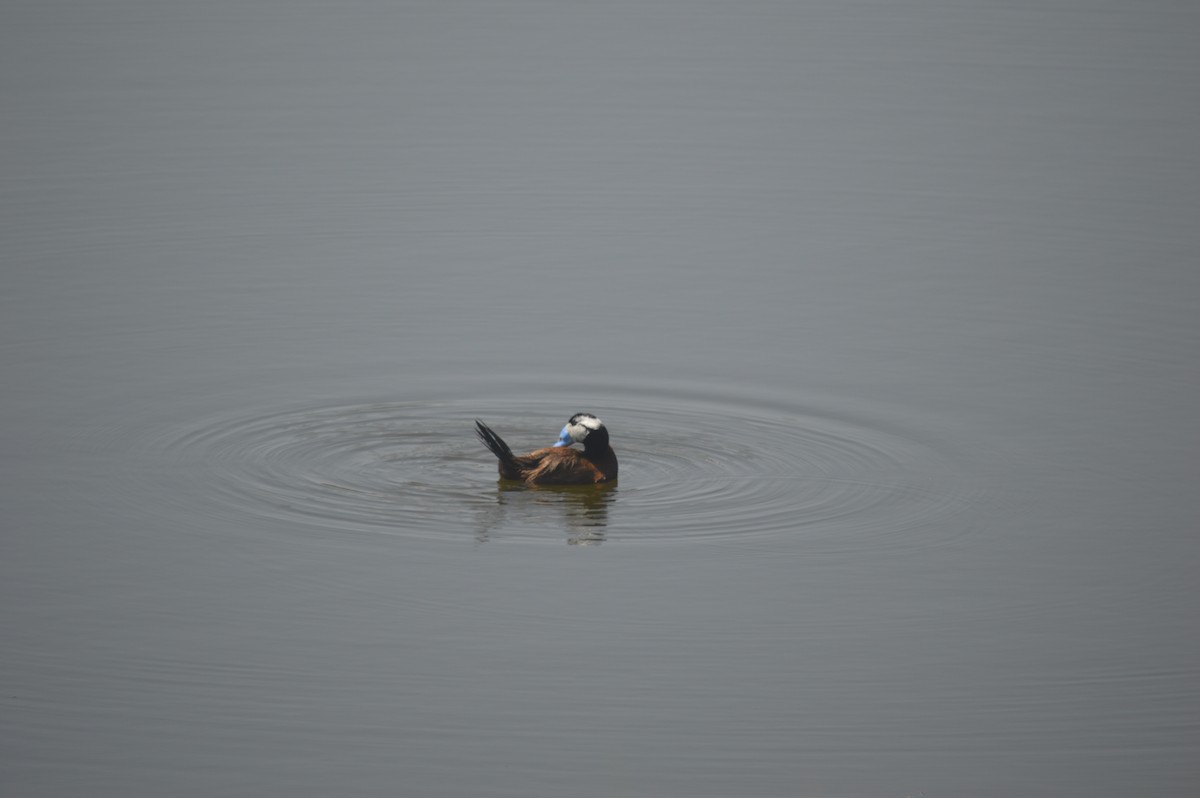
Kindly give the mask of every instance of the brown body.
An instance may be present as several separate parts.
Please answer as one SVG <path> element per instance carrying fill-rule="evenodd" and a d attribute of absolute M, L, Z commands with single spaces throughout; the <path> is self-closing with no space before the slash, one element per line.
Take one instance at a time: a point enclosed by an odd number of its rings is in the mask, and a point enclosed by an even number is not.
<path fill-rule="evenodd" d="M 616 481 L 618 472 L 618 465 L 615 453 L 609 444 L 607 430 L 602 427 L 594 431 L 588 430 L 582 451 L 566 446 L 558 446 L 539 449 L 524 455 L 514 455 L 506 443 L 484 423 L 476 420 L 477 435 L 498 459 L 498 469 L 501 478 L 520 481 L 528 485 L 581 485 Z"/>
<path fill-rule="evenodd" d="M 499 473 L 502 478 L 522 481 L 530 485 L 556 485 L 600 483 L 616 480 L 618 467 L 616 456 L 609 445 L 599 456 L 594 458 L 587 452 L 567 447 L 546 447 L 525 455 L 515 456 L 510 463 L 499 462 Z"/>

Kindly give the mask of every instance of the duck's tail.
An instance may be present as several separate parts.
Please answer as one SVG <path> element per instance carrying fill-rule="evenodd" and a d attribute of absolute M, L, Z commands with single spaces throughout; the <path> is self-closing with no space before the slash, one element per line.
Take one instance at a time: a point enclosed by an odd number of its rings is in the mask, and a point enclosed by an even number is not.
<path fill-rule="evenodd" d="M 477 435 L 484 444 L 499 460 L 503 464 L 512 466 L 514 459 L 514 454 L 504 440 L 489 427 L 477 418 L 475 422 Z"/>

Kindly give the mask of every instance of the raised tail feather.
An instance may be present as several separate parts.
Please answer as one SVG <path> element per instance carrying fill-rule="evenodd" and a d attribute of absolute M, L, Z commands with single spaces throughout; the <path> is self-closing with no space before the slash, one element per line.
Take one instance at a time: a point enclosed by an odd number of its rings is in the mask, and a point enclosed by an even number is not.
<path fill-rule="evenodd" d="M 510 465 L 514 462 L 514 455 L 509 446 L 489 427 L 480 420 L 476 419 L 476 432 L 479 438 L 484 444 L 503 464 Z"/>

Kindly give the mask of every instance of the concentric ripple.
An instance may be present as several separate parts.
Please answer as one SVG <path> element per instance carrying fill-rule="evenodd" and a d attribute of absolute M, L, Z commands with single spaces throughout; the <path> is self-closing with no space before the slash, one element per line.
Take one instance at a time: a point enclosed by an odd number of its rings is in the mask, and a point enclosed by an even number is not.
<path fill-rule="evenodd" d="M 949 463 L 928 447 L 877 428 L 814 415 L 724 403 L 642 396 L 602 399 L 589 406 L 607 422 L 622 465 L 619 484 L 600 488 L 527 489 L 497 482 L 494 461 L 473 436 L 472 419 L 480 414 L 518 451 L 551 444 L 564 418 L 580 409 L 571 404 L 505 400 L 353 404 L 305 408 L 251 416 L 213 418 L 195 428 L 162 436 L 153 445 L 184 468 L 190 487 L 181 493 L 203 499 L 207 514 L 261 518 L 335 532 L 377 533 L 448 540 L 540 540 L 583 544 L 610 541 L 653 543 L 691 542 L 748 543 L 767 541 L 811 551 L 847 550 L 866 545 L 908 547 L 935 545 L 965 533 L 962 513 L 973 495 Z"/>

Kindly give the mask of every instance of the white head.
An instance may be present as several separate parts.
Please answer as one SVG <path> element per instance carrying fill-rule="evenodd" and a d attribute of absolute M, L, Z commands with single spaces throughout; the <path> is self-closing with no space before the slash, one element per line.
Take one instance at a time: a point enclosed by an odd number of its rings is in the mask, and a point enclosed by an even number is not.
<path fill-rule="evenodd" d="M 589 435 L 604 430 L 604 437 L 607 438 L 607 431 L 600 419 L 589 413 L 579 413 L 572 416 L 562 430 L 555 446 L 568 446 L 574 443 L 584 444 Z"/>

